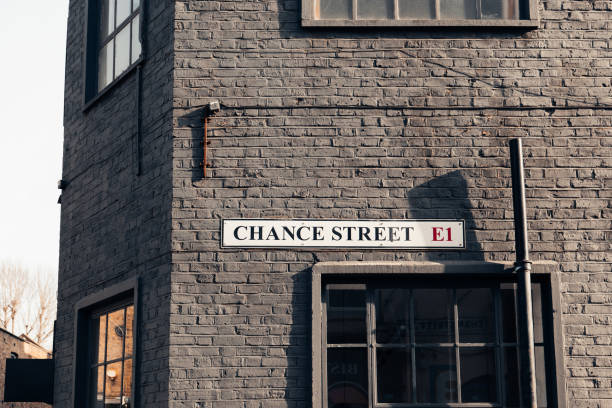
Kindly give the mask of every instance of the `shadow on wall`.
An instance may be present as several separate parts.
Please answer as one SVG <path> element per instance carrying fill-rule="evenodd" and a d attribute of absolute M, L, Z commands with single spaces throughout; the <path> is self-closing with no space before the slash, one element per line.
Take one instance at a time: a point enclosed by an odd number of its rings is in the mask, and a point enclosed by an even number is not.
<path fill-rule="evenodd" d="M 475 232 L 476 227 L 473 215 L 473 205 L 469 198 L 468 184 L 461 171 L 455 171 L 435 178 L 413 188 L 407 194 L 410 210 L 410 217 L 416 219 L 437 219 L 464 220 L 466 230 L 465 239 L 466 249 L 460 251 L 426 251 L 421 254 L 421 259 L 435 261 L 441 260 L 456 259 L 476 261 L 484 261 L 484 255 L 482 251 L 482 246 L 477 240 Z"/>

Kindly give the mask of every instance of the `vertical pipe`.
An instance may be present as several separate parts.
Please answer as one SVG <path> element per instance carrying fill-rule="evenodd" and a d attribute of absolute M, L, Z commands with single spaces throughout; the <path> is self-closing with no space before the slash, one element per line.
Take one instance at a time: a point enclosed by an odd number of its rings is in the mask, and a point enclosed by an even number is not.
<path fill-rule="evenodd" d="M 203 160 L 202 164 L 203 172 L 203 178 L 206 178 L 207 170 L 207 144 L 208 146 L 207 134 L 208 128 L 207 130 L 208 124 L 208 113 L 206 113 L 203 120 L 203 134 L 204 132 L 203 139 Z"/>
<path fill-rule="evenodd" d="M 522 407 L 537 408 L 534 341 L 531 289 L 531 262 L 529 261 L 527 227 L 523 163 L 522 156 L 522 145 L 520 139 L 511 139 L 510 144 L 513 202 L 515 233 L 515 242 L 516 256 L 515 269 L 518 279 L 517 291 L 520 350 L 520 372 Z"/>

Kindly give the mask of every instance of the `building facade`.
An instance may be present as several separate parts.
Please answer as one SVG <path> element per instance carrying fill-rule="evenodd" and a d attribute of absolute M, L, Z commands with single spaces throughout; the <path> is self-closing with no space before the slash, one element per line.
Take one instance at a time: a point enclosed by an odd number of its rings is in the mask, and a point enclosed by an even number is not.
<path fill-rule="evenodd" d="M 49 405 L 42 403 L 10 402 L 5 402 L 4 396 L 5 394 L 5 385 L 6 359 L 51 359 L 53 354 L 36 343 L 26 335 L 17 336 L 1 328 L 0 329 L 0 408 L 42 408 L 49 407 Z"/>
<path fill-rule="evenodd" d="M 537 407 L 612 407 L 612 296 L 610 292 L 612 232 L 612 6 L 609 1 L 309 0 L 255 1 L 71 0 L 68 26 L 58 319 L 56 327 L 55 407 L 113 406 L 214 408 L 289 407 L 516 407 L 525 393 L 519 361 L 515 250 L 508 140 L 519 136 L 523 141 L 532 278 Z M 421 235 L 426 244 L 412 245 L 408 232 L 418 231 L 425 221 L 439 222 Z"/>

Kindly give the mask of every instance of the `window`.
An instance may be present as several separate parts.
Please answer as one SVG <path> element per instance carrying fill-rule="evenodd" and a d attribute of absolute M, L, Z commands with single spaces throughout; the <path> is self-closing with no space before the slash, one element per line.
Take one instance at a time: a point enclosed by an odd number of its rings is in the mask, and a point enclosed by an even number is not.
<path fill-rule="evenodd" d="M 516 310 L 516 285 L 511 276 L 450 276 L 396 275 L 392 277 L 371 274 L 344 276 L 331 274 L 322 277 L 321 286 L 320 374 L 313 373 L 313 390 L 318 377 L 321 384 L 320 401 L 313 401 L 313 406 L 328 408 L 422 407 L 426 406 L 441 407 L 520 407 L 519 363 Z M 551 292 L 547 277 L 534 277 L 532 285 L 538 407 L 558 407 L 556 360 L 552 322 Z"/>
<path fill-rule="evenodd" d="M 94 314 L 91 318 L 91 344 L 92 358 L 90 362 L 90 407 L 116 407 L 127 408 L 132 406 L 133 337 L 134 305 L 125 305 L 112 310 Z"/>
<path fill-rule="evenodd" d="M 90 0 L 87 66 L 87 80 L 86 99 L 90 99 L 98 94 L 120 77 L 139 61 L 141 54 L 140 29 L 141 0 Z"/>
<path fill-rule="evenodd" d="M 74 401 L 73 408 L 129 408 L 135 406 L 135 394 L 137 354 L 137 279 L 132 279 L 89 296 L 78 302 L 76 306 L 76 349 L 74 357 L 74 381 L 73 389 Z"/>
<path fill-rule="evenodd" d="M 303 0 L 302 20 L 303 26 L 486 26 L 537 26 L 537 15 L 534 0 Z"/>

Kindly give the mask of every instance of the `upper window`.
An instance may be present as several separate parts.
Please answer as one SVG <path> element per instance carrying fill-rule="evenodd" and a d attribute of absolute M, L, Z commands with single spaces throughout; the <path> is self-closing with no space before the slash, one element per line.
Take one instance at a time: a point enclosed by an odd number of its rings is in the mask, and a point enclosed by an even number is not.
<path fill-rule="evenodd" d="M 90 13 L 89 17 L 90 27 L 88 35 L 87 88 L 86 99 L 90 99 L 102 91 L 123 74 L 140 59 L 141 53 L 140 30 L 140 0 L 90 0 Z"/>
<path fill-rule="evenodd" d="M 303 0 L 302 5 L 302 23 L 306 26 L 535 26 L 536 12 L 532 0 Z"/>
<path fill-rule="evenodd" d="M 340 283 L 343 279 L 330 279 L 322 286 L 322 362 L 323 408 L 353 408 L 445 406 L 462 407 L 486 406 L 493 407 L 519 407 L 520 385 L 519 353 L 516 312 L 516 285 L 510 281 L 481 278 L 476 282 L 464 279 L 400 278 L 387 279 L 365 277 L 350 284 Z M 554 362 L 551 332 L 544 317 L 550 314 L 549 294 L 546 285 L 536 280 L 532 284 L 538 407 L 555 407 Z"/>

